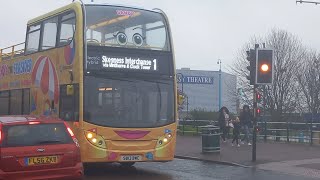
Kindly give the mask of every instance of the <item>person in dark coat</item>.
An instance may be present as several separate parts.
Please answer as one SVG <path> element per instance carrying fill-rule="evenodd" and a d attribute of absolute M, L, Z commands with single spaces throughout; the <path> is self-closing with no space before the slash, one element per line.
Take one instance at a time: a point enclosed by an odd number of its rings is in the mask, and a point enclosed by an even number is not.
<path fill-rule="evenodd" d="M 219 116 L 218 121 L 221 133 L 222 133 L 221 136 L 223 140 L 223 142 L 226 142 L 226 136 L 228 132 L 229 129 L 228 126 L 230 118 L 229 111 L 226 107 L 222 107 L 219 111 Z"/>
<path fill-rule="evenodd" d="M 233 122 L 233 127 L 234 125 L 233 131 L 233 135 L 232 146 L 234 145 L 234 141 L 236 141 L 238 147 L 240 147 L 239 141 L 240 133 L 241 126 L 240 122 L 239 117 L 236 117 L 235 121 L 234 119 Z"/>
<path fill-rule="evenodd" d="M 251 113 L 248 105 L 244 105 L 243 108 L 243 110 L 240 116 L 240 122 L 245 135 L 243 140 L 242 141 L 244 142 L 246 140 L 249 146 L 250 144 L 251 146 L 250 140 L 249 133 L 250 135 L 250 130 L 252 127 L 252 125 L 253 117 Z"/>

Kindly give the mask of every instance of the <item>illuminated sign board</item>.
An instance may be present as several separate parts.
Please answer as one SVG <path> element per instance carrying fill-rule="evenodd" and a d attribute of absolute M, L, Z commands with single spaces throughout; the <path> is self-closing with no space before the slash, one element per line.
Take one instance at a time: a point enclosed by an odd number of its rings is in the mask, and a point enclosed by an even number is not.
<path fill-rule="evenodd" d="M 201 76 L 183 76 L 183 79 L 178 73 L 177 77 L 177 81 L 178 83 L 182 83 L 183 82 L 185 84 L 213 84 L 214 80 L 214 78 L 213 77 Z"/>
<path fill-rule="evenodd" d="M 157 59 L 149 60 L 151 59 L 144 59 L 128 57 L 120 58 L 107 56 L 103 55 L 105 56 L 102 56 L 102 66 L 105 68 L 114 68 L 127 69 L 146 70 L 152 70 L 156 71 L 157 69 Z"/>
<path fill-rule="evenodd" d="M 88 65 L 89 66 L 94 65 L 98 65 L 102 68 L 115 69 L 126 69 L 133 70 L 152 71 L 157 71 L 157 59 L 155 58 L 151 59 L 143 58 L 135 58 L 128 56 L 121 57 L 117 56 L 103 55 L 101 56 L 95 56 L 93 57 L 89 56 L 87 61 Z"/>
<path fill-rule="evenodd" d="M 119 49 L 113 49 L 110 51 L 110 47 L 95 47 L 95 49 L 91 49 L 88 46 L 88 51 L 86 63 L 86 70 L 88 71 L 111 72 L 109 71 L 126 72 L 137 72 L 148 73 L 169 74 L 173 74 L 173 63 L 172 54 L 165 52 L 157 52 L 137 50 L 122 49 L 118 48 Z"/>

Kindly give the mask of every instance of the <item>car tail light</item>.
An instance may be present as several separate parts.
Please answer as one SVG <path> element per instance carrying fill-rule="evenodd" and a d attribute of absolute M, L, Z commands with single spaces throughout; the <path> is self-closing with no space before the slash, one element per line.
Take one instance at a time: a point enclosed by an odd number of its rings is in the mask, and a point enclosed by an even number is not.
<path fill-rule="evenodd" d="M 69 126 L 65 121 L 64 123 L 68 132 L 72 138 L 77 147 L 81 147 L 80 146 L 77 139 L 76 138 L 73 132 Z"/>
<path fill-rule="evenodd" d="M 36 121 L 32 121 L 28 123 L 29 125 L 40 124 L 40 122 Z"/>
<path fill-rule="evenodd" d="M 68 132 L 73 139 L 75 136 L 73 132 L 69 126 L 65 121 L 64 123 L 66 127 Z"/>
<path fill-rule="evenodd" d="M 3 136 L 2 133 L 2 124 L 0 124 L 0 143 L 2 143 Z"/>

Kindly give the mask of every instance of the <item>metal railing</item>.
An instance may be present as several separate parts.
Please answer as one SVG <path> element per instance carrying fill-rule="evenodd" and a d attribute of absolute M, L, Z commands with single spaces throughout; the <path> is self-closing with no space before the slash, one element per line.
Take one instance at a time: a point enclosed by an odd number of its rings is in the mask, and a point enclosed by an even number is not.
<path fill-rule="evenodd" d="M 0 50 L 0 63 L 2 60 L 6 60 L 11 59 L 16 56 L 19 56 L 24 54 L 24 47 L 25 43 L 24 42 L 22 43 L 11 46 L 1 49 Z"/>
<path fill-rule="evenodd" d="M 259 131 L 257 136 L 259 141 L 269 141 L 290 142 L 305 143 L 316 144 L 320 144 L 320 123 L 302 122 L 275 122 L 260 121 L 258 124 Z M 178 132 L 183 135 L 187 134 L 192 135 L 201 135 L 201 126 L 212 125 L 217 125 L 218 123 L 217 121 L 205 120 L 179 120 Z M 229 132 L 232 134 L 232 131 Z"/>

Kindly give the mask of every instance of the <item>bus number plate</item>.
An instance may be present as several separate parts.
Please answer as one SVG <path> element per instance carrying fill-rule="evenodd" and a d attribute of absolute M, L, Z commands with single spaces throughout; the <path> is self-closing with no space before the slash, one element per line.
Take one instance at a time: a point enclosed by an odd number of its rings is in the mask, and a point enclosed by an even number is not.
<path fill-rule="evenodd" d="M 142 161 L 142 156 L 138 155 L 123 155 L 125 156 L 121 156 L 121 161 Z"/>

